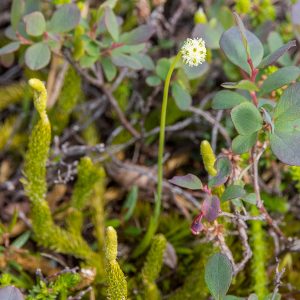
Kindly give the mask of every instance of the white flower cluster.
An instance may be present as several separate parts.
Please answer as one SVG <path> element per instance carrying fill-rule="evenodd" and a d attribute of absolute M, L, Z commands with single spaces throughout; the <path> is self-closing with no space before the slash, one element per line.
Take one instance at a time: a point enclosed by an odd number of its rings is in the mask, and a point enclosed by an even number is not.
<path fill-rule="evenodd" d="M 206 51 L 205 42 L 202 38 L 198 38 L 192 39 L 188 38 L 184 43 L 181 49 L 182 58 L 184 63 L 189 65 L 190 66 L 197 66 L 201 64 L 205 61 L 206 55 Z"/>

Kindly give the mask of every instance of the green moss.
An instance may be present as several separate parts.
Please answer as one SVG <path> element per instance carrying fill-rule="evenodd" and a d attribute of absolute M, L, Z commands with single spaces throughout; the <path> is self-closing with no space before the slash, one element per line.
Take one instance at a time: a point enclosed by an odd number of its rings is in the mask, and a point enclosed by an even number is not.
<path fill-rule="evenodd" d="M 64 78 L 64 82 L 59 96 L 56 104 L 50 114 L 50 118 L 53 129 L 54 135 L 60 135 L 68 123 L 72 112 L 74 108 L 78 102 L 81 94 L 81 79 L 75 69 L 69 66 Z"/>
<path fill-rule="evenodd" d="M 251 274 L 253 283 L 253 290 L 257 295 L 259 299 L 264 299 L 268 294 L 267 286 L 268 280 L 266 270 L 266 261 L 268 246 L 266 243 L 266 238 L 264 230 L 262 221 L 251 221 L 251 244 L 253 253 L 253 257 L 251 261 L 251 266 L 252 270 Z M 257 215 L 258 211 L 256 207 L 252 205 L 251 211 L 253 215 Z"/>
<path fill-rule="evenodd" d="M 51 136 L 51 130 L 50 123 L 47 116 L 46 109 L 47 95 L 46 90 L 42 82 L 37 79 L 32 79 L 28 82 L 34 91 L 34 105 L 39 114 L 39 119 L 34 127 L 29 139 L 29 143 L 27 152 L 25 156 L 24 171 L 25 178 L 23 180 L 25 191 L 29 198 L 31 203 L 31 213 L 32 225 L 36 240 L 39 244 L 52 249 L 58 252 L 74 255 L 76 257 L 83 259 L 89 264 L 97 268 L 99 274 L 101 274 L 103 267 L 100 256 L 93 252 L 78 232 L 64 230 L 54 223 L 49 206 L 45 199 L 47 190 L 46 173 L 46 162 L 48 158 Z M 83 198 L 90 194 L 83 186 L 84 194 L 78 187 L 75 193 L 75 199 L 76 207 L 81 207 L 82 203 L 81 200 L 77 202 L 76 198 L 80 194 Z M 82 178 L 77 185 L 82 187 Z M 92 185 L 88 184 L 92 190 Z M 84 161 L 87 162 L 86 158 Z"/>
<path fill-rule="evenodd" d="M 158 277 L 162 267 L 163 261 L 163 257 L 166 247 L 166 241 L 165 237 L 161 234 L 154 236 L 152 243 L 142 270 L 142 277 L 144 285 L 144 293 L 145 299 L 153 300 L 160 299 L 160 294 L 155 282 Z"/>
<path fill-rule="evenodd" d="M 185 279 L 182 287 L 178 289 L 175 293 L 171 295 L 168 299 L 173 300 L 183 300 L 205 299 L 208 297 L 209 293 L 204 280 L 204 272 L 205 264 L 208 258 L 211 254 L 211 247 L 208 245 L 202 245 L 201 249 L 202 249 L 201 255 L 199 258 L 198 262 L 194 264 L 192 268 L 188 270 L 188 273 Z"/>
<path fill-rule="evenodd" d="M 0 105 L 0 111 L 4 110 L 5 109 L 9 106 L 13 104 L 21 102 L 23 100 L 26 88 L 26 86 L 25 82 L 21 82 L 17 83 L 14 83 L 9 85 L 3 86 L 0 87 L 0 100 L 1 98 Z"/>

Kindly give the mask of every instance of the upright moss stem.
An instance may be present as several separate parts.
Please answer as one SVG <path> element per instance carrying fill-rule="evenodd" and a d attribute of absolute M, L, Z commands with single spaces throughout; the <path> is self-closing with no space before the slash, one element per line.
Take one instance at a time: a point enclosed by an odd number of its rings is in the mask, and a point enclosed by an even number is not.
<path fill-rule="evenodd" d="M 167 74 L 164 86 L 163 100 L 162 104 L 161 113 L 160 129 L 159 142 L 158 156 L 157 169 L 157 190 L 155 200 L 155 204 L 154 213 L 151 217 L 148 226 L 147 231 L 143 238 L 141 242 L 135 250 L 132 257 L 137 257 L 145 251 L 149 245 L 157 229 L 158 225 L 161 208 L 161 203 L 163 183 L 163 158 L 165 139 L 165 131 L 167 110 L 168 98 L 170 82 L 175 67 L 181 56 L 180 50 L 171 64 Z"/>

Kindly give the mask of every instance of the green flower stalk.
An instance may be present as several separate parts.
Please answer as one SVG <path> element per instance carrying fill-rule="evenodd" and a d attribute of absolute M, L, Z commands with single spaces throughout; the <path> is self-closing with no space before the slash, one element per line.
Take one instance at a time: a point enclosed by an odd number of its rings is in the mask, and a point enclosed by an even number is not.
<path fill-rule="evenodd" d="M 187 39 L 171 64 L 165 80 L 161 113 L 160 126 L 159 143 L 157 169 L 157 190 L 155 200 L 155 204 L 154 213 L 150 220 L 149 226 L 147 231 L 140 245 L 136 249 L 133 254 L 134 258 L 144 252 L 149 245 L 157 229 L 161 208 L 161 203 L 163 184 L 163 157 L 165 141 L 165 136 L 166 118 L 168 101 L 169 89 L 171 78 L 174 70 L 181 57 L 185 64 L 191 66 L 197 66 L 201 64 L 205 61 L 206 55 L 206 49 L 204 40 L 200 38 L 195 39 Z"/>
<path fill-rule="evenodd" d="M 106 235 L 106 248 L 105 252 L 106 260 L 106 269 L 107 291 L 107 299 L 112 300 L 127 300 L 127 284 L 126 279 L 117 261 L 117 248 L 118 244 L 117 239 L 117 234 L 114 228 L 110 226 L 107 228 Z"/>

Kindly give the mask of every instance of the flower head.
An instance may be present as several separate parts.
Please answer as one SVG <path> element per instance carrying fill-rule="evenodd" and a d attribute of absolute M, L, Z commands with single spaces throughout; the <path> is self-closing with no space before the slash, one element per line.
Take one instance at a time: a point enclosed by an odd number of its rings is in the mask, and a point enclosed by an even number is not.
<path fill-rule="evenodd" d="M 185 64 L 187 64 L 190 66 L 197 66 L 201 64 L 205 61 L 206 55 L 206 51 L 205 42 L 202 38 L 198 38 L 192 39 L 188 38 L 183 45 L 181 49 L 182 58 Z"/>

